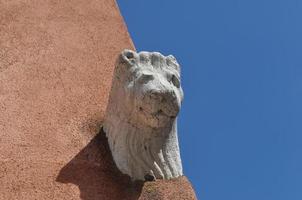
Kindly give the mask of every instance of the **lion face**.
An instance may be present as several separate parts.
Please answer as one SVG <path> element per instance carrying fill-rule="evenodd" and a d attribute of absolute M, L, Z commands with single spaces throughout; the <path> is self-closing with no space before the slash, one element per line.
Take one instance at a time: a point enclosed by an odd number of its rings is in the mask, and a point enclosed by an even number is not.
<path fill-rule="evenodd" d="M 121 62 L 127 63 L 127 72 L 123 73 L 128 73 L 125 85 L 126 85 L 125 90 L 127 104 L 132 106 L 130 113 L 131 118 L 137 123 L 154 128 L 160 128 L 168 126 L 174 122 L 179 111 L 183 97 L 183 93 L 180 82 L 180 72 L 179 65 L 173 56 L 168 56 L 166 57 L 159 53 L 155 52 L 151 53 L 147 52 L 143 52 L 137 53 L 126 49 L 121 55 L 120 63 Z"/>

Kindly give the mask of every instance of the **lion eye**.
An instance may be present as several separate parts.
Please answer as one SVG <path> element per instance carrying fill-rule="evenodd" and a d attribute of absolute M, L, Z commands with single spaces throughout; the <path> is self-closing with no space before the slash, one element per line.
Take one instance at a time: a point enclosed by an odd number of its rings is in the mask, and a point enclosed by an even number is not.
<path fill-rule="evenodd" d="M 151 74 L 143 74 L 139 77 L 138 82 L 142 84 L 143 84 L 148 82 L 154 79 L 154 76 Z"/>
<path fill-rule="evenodd" d="M 172 74 L 171 81 L 175 87 L 176 86 L 178 89 L 180 86 L 180 82 L 178 78 L 174 75 L 173 76 Z"/>

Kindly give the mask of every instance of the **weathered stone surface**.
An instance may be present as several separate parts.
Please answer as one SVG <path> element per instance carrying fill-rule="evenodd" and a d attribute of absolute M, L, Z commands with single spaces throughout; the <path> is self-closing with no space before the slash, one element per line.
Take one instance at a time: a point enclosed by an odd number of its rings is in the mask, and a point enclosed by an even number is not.
<path fill-rule="evenodd" d="M 104 128 L 109 140 L 109 144 L 117 167 L 124 173 L 127 174 L 135 180 L 169 179 L 182 176 L 182 167 L 179 150 L 177 132 L 177 123 L 176 118 L 179 111 L 183 97 L 183 92 L 180 83 L 180 67 L 176 60 L 173 56 L 164 56 L 156 52 L 143 52 L 137 53 L 130 50 L 124 50 L 120 55 L 117 61 L 104 123 Z"/>
<path fill-rule="evenodd" d="M 64 1 L 54 0 L 0 0 L 0 187 L 0 200 L 7 200 L 60 199 L 104 200 L 138 199 L 148 194 L 144 189 L 143 183 L 132 182 L 129 177 L 121 174 L 114 164 L 104 133 L 100 130 L 109 95 L 114 67 L 115 60 L 120 51 L 126 48 L 134 48 L 114 0 L 68 0 Z M 161 194 L 168 194 L 172 191 L 171 187 L 161 187 Z M 182 193 L 194 193 L 189 188 Z M 185 184 L 189 187 L 189 183 L 180 181 L 179 184 Z M 162 184 L 156 181 L 156 185 Z"/>

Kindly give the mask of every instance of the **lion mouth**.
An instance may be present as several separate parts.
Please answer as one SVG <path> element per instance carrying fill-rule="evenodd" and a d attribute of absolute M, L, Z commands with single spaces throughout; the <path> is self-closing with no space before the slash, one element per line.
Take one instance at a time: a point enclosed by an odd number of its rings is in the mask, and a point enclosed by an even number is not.
<path fill-rule="evenodd" d="M 149 115 L 157 118 L 162 117 L 174 119 L 177 117 L 174 115 L 170 115 L 166 113 L 161 109 L 158 110 L 154 112 L 149 112 L 143 108 L 141 107 L 139 107 L 139 110 L 146 115 Z"/>

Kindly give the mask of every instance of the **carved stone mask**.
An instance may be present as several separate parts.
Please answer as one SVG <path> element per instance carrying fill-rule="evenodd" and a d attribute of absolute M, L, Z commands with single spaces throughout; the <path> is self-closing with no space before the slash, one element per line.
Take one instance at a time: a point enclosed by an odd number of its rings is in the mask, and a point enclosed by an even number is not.
<path fill-rule="evenodd" d="M 178 64 L 173 56 L 165 57 L 159 53 L 155 52 L 153 53 L 145 52 L 141 52 L 138 54 L 132 51 L 126 50 L 120 55 L 120 62 L 125 64 L 128 76 L 124 83 L 129 105 L 132 105 L 130 113 L 135 116 L 132 117 L 133 121 L 137 119 L 136 123 L 142 123 L 148 126 L 155 128 L 163 127 L 174 121 L 180 109 L 182 98 L 183 100 L 183 92 L 180 83 L 180 69 Z"/>

